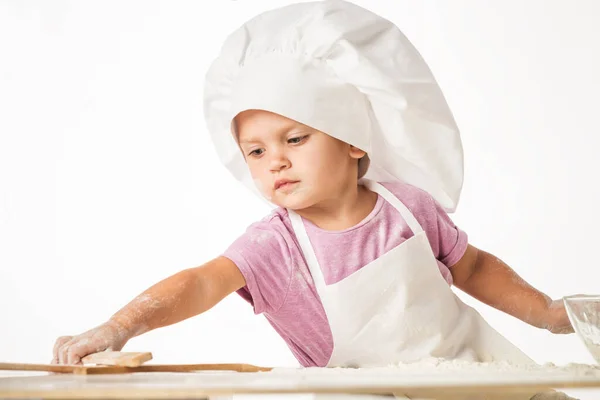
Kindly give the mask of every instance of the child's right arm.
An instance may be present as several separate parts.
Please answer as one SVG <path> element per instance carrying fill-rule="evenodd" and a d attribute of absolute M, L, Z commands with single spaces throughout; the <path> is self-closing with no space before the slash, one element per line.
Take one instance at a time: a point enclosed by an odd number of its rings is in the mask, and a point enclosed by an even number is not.
<path fill-rule="evenodd" d="M 105 323 L 77 336 L 67 336 L 57 339 L 53 351 L 53 364 L 80 364 L 80 359 L 89 354 L 106 350 L 120 351 L 131 338 L 160 327 L 171 325 L 209 310 L 227 296 L 246 285 L 245 279 L 235 264 L 227 258 L 219 257 L 201 266 L 184 270 L 154 285 L 138 296 L 115 314 Z"/>

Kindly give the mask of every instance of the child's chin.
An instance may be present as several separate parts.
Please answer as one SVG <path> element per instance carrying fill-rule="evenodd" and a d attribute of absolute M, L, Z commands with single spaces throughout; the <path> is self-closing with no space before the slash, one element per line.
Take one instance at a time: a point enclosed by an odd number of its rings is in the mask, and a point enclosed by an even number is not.
<path fill-rule="evenodd" d="M 277 205 L 283 208 L 290 209 L 295 211 L 304 209 L 309 207 L 313 204 L 307 199 L 301 197 L 303 196 L 287 196 L 287 198 L 280 199 L 276 199 L 277 201 Z"/>

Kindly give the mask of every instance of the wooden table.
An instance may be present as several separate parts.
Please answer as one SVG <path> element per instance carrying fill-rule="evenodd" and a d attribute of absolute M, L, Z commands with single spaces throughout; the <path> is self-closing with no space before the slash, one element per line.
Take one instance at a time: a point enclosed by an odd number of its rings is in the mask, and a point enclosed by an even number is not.
<path fill-rule="evenodd" d="M 533 393 L 546 391 L 550 388 L 600 388 L 600 368 L 587 371 L 569 372 L 561 371 L 503 372 L 492 376 L 488 373 L 440 371 L 433 373 L 424 373 L 420 371 L 391 371 L 384 369 L 363 369 L 343 371 L 313 369 L 299 370 L 289 368 L 257 373 L 244 373 L 217 371 L 209 371 L 189 373 L 138 373 L 114 375 L 100 375 L 80 376 L 65 374 L 24 373 L 0 378 L 0 398 L 7 399 L 27 398 L 66 399 L 88 398 L 103 399 L 220 399 L 239 394 L 296 394 L 300 393 L 337 394 L 343 393 L 349 396 L 335 398 L 375 398 L 370 396 L 356 397 L 361 394 L 378 394 L 403 393 L 413 398 L 445 400 L 464 400 L 467 395 L 486 393 L 485 399 L 508 399 L 520 393 L 525 398 Z"/>

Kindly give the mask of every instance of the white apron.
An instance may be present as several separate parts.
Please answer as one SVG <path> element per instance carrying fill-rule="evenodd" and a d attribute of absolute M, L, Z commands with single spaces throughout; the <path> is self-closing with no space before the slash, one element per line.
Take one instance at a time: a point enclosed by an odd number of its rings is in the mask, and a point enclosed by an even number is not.
<path fill-rule="evenodd" d="M 327 316 L 333 338 L 333 351 L 327 367 L 380 367 L 402 362 L 412 362 L 431 357 L 486 362 L 503 360 L 518 363 L 534 363 L 531 359 L 489 325 L 476 310 L 462 302 L 451 289 L 441 274 L 425 232 L 405 205 L 383 186 L 373 181 L 364 180 L 365 186 L 380 195 L 397 209 L 415 235 L 383 255 L 337 283 L 327 285 L 300 216 L 288 209 L 294 231 L 302 250 Z M 522 397 L 527 400 L 536 393 Z"/>

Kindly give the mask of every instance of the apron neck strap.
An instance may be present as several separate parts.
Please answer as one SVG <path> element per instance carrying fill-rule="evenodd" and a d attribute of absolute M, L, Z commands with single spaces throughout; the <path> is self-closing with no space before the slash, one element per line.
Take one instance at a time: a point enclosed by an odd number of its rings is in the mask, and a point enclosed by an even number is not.
<path fill-rule="evenodd" d="M 412 231 L 415 236 L 423 231 L 423 229 L 414 216 L 410 211 L 398 198 L 382 185 L 379 183 L 371 180 L 363 179 L 361 182 L 370 190 L 377 193 L 383 197 L 386 201 L 396 208 L 409 227 Z"/>
<path fill-rule="evenodd" d="M 323 274 L 319 264 L 313 247 L 310 242 L 304 223 L 300 215 L 298 215 L 295 211 L 287 209 L 293 229 L 310 271 L 317 290 L 319 293 L 326 285 Z M 375 192 L 382 196 L 389 203 L 396 208 L 415 236 L 424 230 L 406 206 L 394 195 L 382 185 L 374 181 L 363 179 L 361 182 L 370 190 Z"/>
<path fill-rule="evenodd" d="M 303 222 L 301 216 L 292 210 L 287 210 L 297 239 L 308 266 L 318 293 L 321 293 L 321 291 L 326 285 L 324 277 L 312 245 L 311 244 Z"/>

